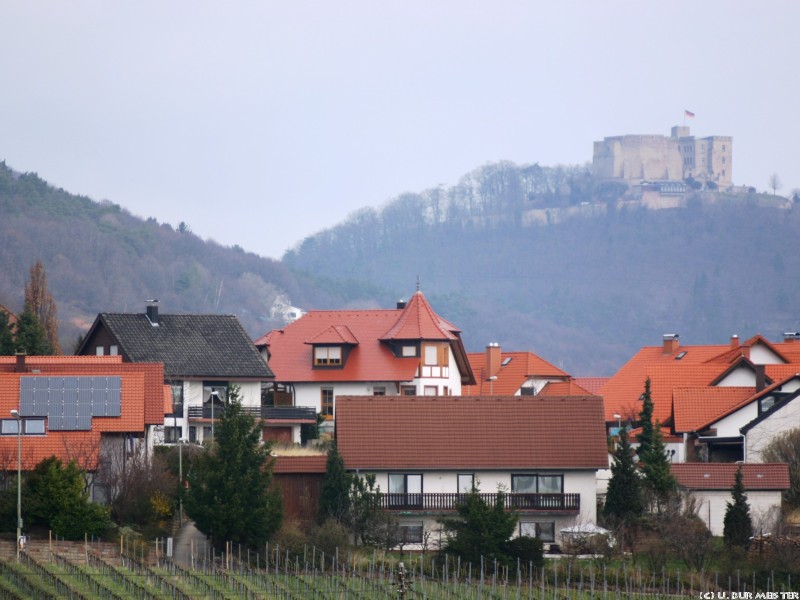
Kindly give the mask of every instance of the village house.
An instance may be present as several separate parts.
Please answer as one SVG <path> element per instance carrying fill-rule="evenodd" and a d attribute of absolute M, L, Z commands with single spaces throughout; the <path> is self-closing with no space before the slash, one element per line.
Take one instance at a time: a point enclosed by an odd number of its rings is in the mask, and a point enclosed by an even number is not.
<path fill-rule="evenodd" d="M 741 344 L 737 336 L 732 337 L 729 344 L 681 346 L 677 334 L 664 335 L 663 346 L 643 348 L 600 388 L 599 392 L 605 399 L 605 420 L 609 427 L 638 420 L 645 381 L 650 380 L 655 420 L 666 428 L 673 462 L 731 462 L 756 459 L 755 452 L 746 457 L 745 434 L 752 428 L 757 436 L 766 429 L 768 414 L 797 390 L 794 376 L 800 369 L 800 334 L 787 333 L 783 342 L 773 343 L 758 334 Z M 800 426 L 800 419 L 780 419 L 782 430 Z M 787 409 L 782 415 L 794 414 Z M 770 437 L 761 434 L 762 441 Z"/>
<path fill-rule="evenodd" d="M 475 385 L 463 385 L 462 394 L 470 396 L 499 395 L 586 395 L 591 394 L 576 382 L 570 375 L 533 353 L 521 351 L 511 352 L 503 352 L 499 344 L 490 342 L 483 353 L 468 353 L 468 359 L 476 381 Z"/>
<path fill-rule="evenodd" d="M 685 463 L 671 465 L 671 471 L 681 489 L 693 496 L 696 514 L 705 524 L 714 536 L 722 536 L 724 531 L 724 518 L 731 495 L 737 470 L 741 467 L 743 484 L 755 533 L 772 531 L 780 518 L 781 498 L 783 492 L 789 488 L 789 469 L 786 463 L 776 464 L 752 463 L 741 464 L 725 463 Z"/>
<path fill-rule="evenodd" d="M 607 465 L 607 444 L 602 415 L 602 399 L 595 396 L 545 397 L 498 396 L 457 397 L 383 396 L 338 397 L 336 440 L 347 470 L 361 475 L 374 474 L 382 495 L 382 506 L 398 519 L 405 548 L 418 549 L 436 547 L 443 539 L 439 519 L 456 515 L 456 504 L 475 487 L 487 503 L 494 504 L 499 490 L 505 491 L 507 507 L 519 513 L 518 534 L 538 537 L 548 544 L 556 544 L 561 528 L 596 522 L 596 495 L 595 472 Z"/>
<path fill-rule="evenodd" d="M 293 406 L 275 407 L 270 404 L 270 397 L 266 392 L 266 383 L 272 381 L 273 374 L 265 360 L 259 353 L 235 316 L 211 314 L 159 314 L 158 301 L 150 301 L 144 313 L 100 313 L 77 351 L 80 355 L 119 356 L 126 362 L 156 362 L 164 364 L 164 380 L 170 387 L 172 395 L 172 409 L 154 428 L 152 438 L 154 443 L 174 444 L 182 440 L 200 443 L 213 437 L 215 424 L 220 417 L 232 387 L 238 388 L 239 398 L 245 411 L 263 420 L 263 440 L 300 442 L 300 425 L 316 423 L 315 411 L 299 409 Z"/>
<path fill-rule="evenodd" d="M 73 461 L 86 473 L 92 499 L 102 501 L 106 497 L 101 485 L 94 485 L 99 468 L 116 469 L 131 455 L 148 445 L 147 435 L 155 426 L 163 423 L 165 410 L 170 410 L 170 391 L 164 384 L 163 364 L 157 363 L 123 363 L 121 356 L 29 356 L 18 354 L 14 357 L 0 356 L 0 471 L 15 471 L 20 460 L 22 470 L 29 471 L 43 460 L 53 456 L 65 463 Z"/>
<path fill-rule="evenodd" d="M 325 421 L 320 428 L 331 435 L 333 431 L 338 396 L 365 395 L 371 396 L 392 395 L 437 396 L 461 395 L 463 386 L 475 383 L 458 328 L 435 313 L 422 292 L 417 290 L 409 302 L 400 302 L 395 309 L 310 311 L 281 329 L 271 331 L 254 342 L 276 375 L 271 392 L 276 406 L 286 405 L 309 408 L 321 414 Z"/>

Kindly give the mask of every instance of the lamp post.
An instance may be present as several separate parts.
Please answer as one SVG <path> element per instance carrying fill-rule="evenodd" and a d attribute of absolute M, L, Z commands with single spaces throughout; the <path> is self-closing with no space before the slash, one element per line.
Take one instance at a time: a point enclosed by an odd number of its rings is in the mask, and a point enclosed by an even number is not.
<path fill-rule="evenodd" d="M 20 562 L 20 550 L 22 535 L 22 523 L 21 500 L 21 434 L 22 422 L 18 409 L 12 409 L 10 412 L 12 417 L 17 420 L 18 454 L 17 503 L 17 521 L 16 550 L 17 562 Z"/>
<path fill-rule="evenodd" d="M 184 491 L 183 473 L 182 462 L 182 450 L 183 444 L 187 441 L 183 438 L 178 439 L 179 455 L 179 527 L 182 527 L 183 518 L 182 499 Z"/>
<path fill-rule="evenodd" d="M 211 437 L 213 443 L 214 437 L 214 406 L 215 402 L 219 397 L 219 392 L 215 390 L 211 392 Z"/>
<path fill-rule="evenodd" d="M 497 377 L 496 375 L 493 375 L 489 377 L 488 380 L 490 384 L 490 395 L 493 395 L 493 384 Z"/>
<path fill-rule="evenodd" d="M 613 418 L 616 418 L 618 421 L 618 434 L 621 427 L 621 416 L 622 415 L 614 413 Z"/>

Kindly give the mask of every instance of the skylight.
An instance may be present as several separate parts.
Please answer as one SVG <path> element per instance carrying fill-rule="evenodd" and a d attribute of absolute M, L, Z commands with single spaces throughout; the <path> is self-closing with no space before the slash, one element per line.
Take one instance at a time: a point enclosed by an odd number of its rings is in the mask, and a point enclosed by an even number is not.
<path fill-rule="evenodd" d="M 511 362 L 513 357 L 507 357 L 502 361 L 501 366 L 506 366 Z"/>
<path fill-rule="evenodd" d="M 687 351 L 682 351 L 676 355 L 675 360 L 681 360 L 687 353 Z"/>

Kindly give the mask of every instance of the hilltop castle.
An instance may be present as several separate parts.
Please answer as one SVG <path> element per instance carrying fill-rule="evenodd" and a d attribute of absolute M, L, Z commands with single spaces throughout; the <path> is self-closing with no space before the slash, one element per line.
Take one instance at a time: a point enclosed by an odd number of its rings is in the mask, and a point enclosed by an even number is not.
<path fill-rule="evenodd" d="M 689 126 L 673 126 L 669 137 L 657 135 L 627 135 L 610 137 L 594 142 L 593 171 L 596 177 L 623 180 L 629 182 L 658 181 L 681 181 L 691 178 L 704 182 L 712 182 L 721 188 L 729 188 L 732 184 L 732 136 L 711 136 L 698 139 L 691 135 Z"/>

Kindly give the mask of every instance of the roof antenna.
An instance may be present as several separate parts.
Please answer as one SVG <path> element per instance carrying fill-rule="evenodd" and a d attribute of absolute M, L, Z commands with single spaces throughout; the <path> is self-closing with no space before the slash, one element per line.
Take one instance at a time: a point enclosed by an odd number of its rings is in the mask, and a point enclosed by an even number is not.
<path fill-rule="evenodd" d="M 416 290 L 416 291 L 420 291 L 420 277 L 421 276 L 417 275 Z"/>

